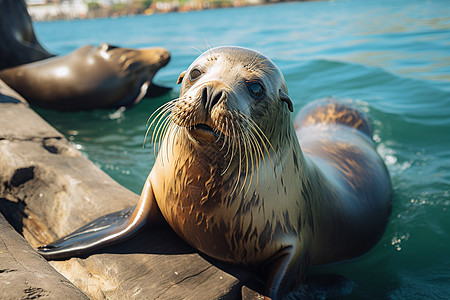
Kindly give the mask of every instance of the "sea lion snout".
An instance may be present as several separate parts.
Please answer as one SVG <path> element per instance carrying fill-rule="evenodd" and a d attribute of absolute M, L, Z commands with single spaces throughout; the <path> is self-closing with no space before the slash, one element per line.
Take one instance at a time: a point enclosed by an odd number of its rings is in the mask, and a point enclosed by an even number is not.
<path fill-rule="evenodd" d="M 148 48 L 140 48 L 136 50 L 140 52 L 141 60 L 149 65 L 156 65 L 160 68 L 165 66 L 169 63 L 170 59 L 170 52 L 164 48 L 160 47 L 152 47 Z"/>
<path fill-rule="evenodd" d="M 187 118 L 193 118 L 193 122 L 189 121 L 188 132 L 192 138 L 193 137 L 198 140 L 217 142 L 219 136 L 218 119 L 220 119 L 220 115 L 226 110 L 226 105 L 223 105 L 229 96 L 228 92 L 220 82 L 207 82 L 191 91 L 195 94 L 190 105 L 191 112 Z"/>
<path fill-rule="evenodd" d="M 217 104 L 222 101 L 225 101 L 228 97 L 228 93 L 220 84 L 214 83 L 210 83 L 208 84 L 207 84 L 201 88 L 201 102 L 204 108 L 207 112 L 211 112 L 214 107 Z"/>
<path fill-rule="evenodd" d="M 168 64 L 171 58 L 170 53 L 169 51 L 164 48 L 154 48 L 155 56 L 159 57 L 159 61 L 161 61 L 161 65 L 164 66 Z"/>

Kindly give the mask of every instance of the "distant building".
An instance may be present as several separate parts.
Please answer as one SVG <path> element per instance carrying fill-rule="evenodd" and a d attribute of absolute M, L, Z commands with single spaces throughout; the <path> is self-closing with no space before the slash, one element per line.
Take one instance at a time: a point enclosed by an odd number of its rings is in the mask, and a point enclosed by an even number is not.
<path fill-rule="evenodd" d="M 26 0 L 27 5 L 40 5 L 47 4 L 47 0 Z"/>
<path fill-rule="evenodd" d="M 28 7 L 28 12 L 33 20 L 37 21 L 41 21 L 59 19 L 67 19 L 86 18 L 89 10 L 87 4 L 82 0 L 26 0 Z"/>
<path fill-rule="evenodd" d="M 85 0 L 86 3 L 97 3 L 102 7 L 110 7 L 113 5 L 118 4 L 122 4 L 127 5 L 132 3 L 132 0 Z"/>
<path fill-rule="evenodd" d="M 269 1 L 263 0 L 246 0 L 246 3 L 250 5 L 259 5 L 264 3 Z"/>

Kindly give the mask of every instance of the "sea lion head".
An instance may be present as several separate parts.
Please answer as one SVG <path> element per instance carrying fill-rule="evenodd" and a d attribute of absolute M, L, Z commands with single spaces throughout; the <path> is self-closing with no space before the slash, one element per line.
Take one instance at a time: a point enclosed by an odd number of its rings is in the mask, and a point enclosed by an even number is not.
<path fill-rule="evenodd" d="M 252 143 L 258 143 L 267 138 L 271 143 L 276 135 L 280 135 L 278 122 L 282 119 L 289 119 L 289 112 L 293 110 L 283 75 L 271 60 L 259 53 L 249 49 L 238 47 L 218 47 L 205 52 L 196 59 L 186 71 L 182 72 L 178 80 L 181 84 L 180 97 L 176 101 L 172 110 L 172 119 L 177 125 L 186 129 L 193 141 L 212 142 L 218 141 L 222 138 L 231 137 L 248 140 Z"/>
<path fill-rule="evenodd" d="M 69 55 L 78 60 L 81 65 L 100 67 L 104 70 L 109 69 L 115 70 L 116 74 L 121 76 L 140 77 L 144 76 L 151 77 L 150 80 L 157 71 L 168 63 L 170 59 L 170 54 L 166 49 L 158 47 L 154 47 L 134 49 L 115 46 L 105 43 L 103 43 L 98 46 L 88 45 L 81 47 Z"/>

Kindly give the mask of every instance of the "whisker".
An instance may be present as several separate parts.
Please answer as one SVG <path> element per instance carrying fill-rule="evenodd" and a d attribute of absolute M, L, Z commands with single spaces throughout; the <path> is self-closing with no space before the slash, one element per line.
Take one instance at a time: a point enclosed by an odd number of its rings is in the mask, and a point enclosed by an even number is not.
<path fill-rule="evenodd" d="M 155 114 L 159 111 L 165 108 L 170 105 L 174 104 L 176 101 L 180 99 L 181 98 L 178 98 L 171 100 L 157 108 L 149 117 L 147 121 L 146 126 L 148 126 L 148 124 Z"/>
<path fill-rule="evenodd" d="M 227 152 L 224 157 L 226 157 L 230 152 L 229 152 L 231 147 L 231 151 L 229 162 L 227 166 L 223 172 L 222 171 L 221 176 L 222 176 L 226 173 L 230 166 L 234 157 L 235 140 L 234 131 L 234 125 L 233 128 L 233 136 L 231 136 L 231 134 L 228 130 L 228 118 L 226 119 L 227 133 L 227 137 L 228 147 Z"/>
<path fill-rule="evenodd" d="M 227 125 L 226 127 L 225 125 L 226 121 L 222 121 L 221 124 L 221 131 L 223 131 L 224 139 L 222 146 L 219 150 L 220 151 L 222 151 L 227 143 L 228 137 Z M 227 150 L 227 152 L 225 155 L 225 158 L 228 152 Z M 224 119 L 227 120 L 227 118 Z"/>
<path fill-rule="evenodd" d="M 258 186 L 259 182 L 259 172 L 261 164 L 261 160 L 264 159 L 263 156 L 262 154 L 261 156 L 262 151 L 260 147 L 256 138 L 253 133 L 253 130 L 249 130 L 248 133 L 251 149 L 251 151 L 255 153 L 256 175 L 256 186 Z"/>
<path fill-rule="evenodd" d="M 226 134 L 226 139 L 221 149 L 221 151 L 227 142 L 228 142 L 228 147 L 227 151 L 225 155 L 225 158 L 228 154 L 230 149 L 230 144 L 229 139 L 230 141 L 230 135 L 231 135 L 229 131 L 228 124 L 228 119 L 226 116 L 225 120 L 226 126 L 225 130 Z"/>
<path fill-rule="evenodd" d="M 263 152 L 261 147 L 260 144 L 262 144 L 269 158 L 271 164 L 273 167 L 273 162 L 272 162 L 269 150 L 266 145 L 265 141 L 268 140 L 264 133 L 259 128 L 254 122 L 250 122 L 249 118 L 248 118 L 243 115 L 242 116 L 243 120 L 244 120 L 251 130 L 251 131 L 255 133 L 257 137 L 255 137 L 256 142 L 255 142 L 260 150 L 262 159 L 264 164 L 265 172 L 265 176 L 267 180 L 267 166 L 266 164 L 264 152 Z M 265 139 L 262 138 L 261 134 L 264 135 Z M 259 139 L 260 143 L 257 142 L 259 137 Z"/>
<path fill-rule="evenodd" d="M 249 164 L 248 159 L 248 155 L 247 144 L 245 141 L 245 135 L 242 127 L 240 123 L 238 123 L 239 127 L 239 131 L 243 134 L 240 136 L 240 141 L 241 141 L 243 145 L 244 157 L 242 158 L 245 158 L 245 172 L 244 181 L 241 188 L 240 193 L 244 190 L 245 185 L 247 181 Z M 239 176 L 238 178 L 240 178 Z"/>
<path fill-rule="evenodd" d="M 164 115 L 166 113 L 168 114 L 172 108 L 174 104 L 179 98 L 177 98 L 166 103 L 155 110 L 150 116 L 147 121 L 146 126 L 148 127 L 146 133 L 144 137 L 143 148 L 145 148 L 145 144 L 147 136 L 155 121 L 156 120 L 162 115 Z M 151 119 L 152 121 L 149 126 L 148 124 L 150 121 Z M 156 113 L 157 115 L 158 116 L 154 117 Z M 153 121 L 152 119 L 153 117 Z"/>
<path fill-rule="evenodd" d="M 169 140 L 173 141 L 171 142 L 173 143 L 171 148 L 172 150 L 172 156 L 174 156 L 175 141 L 177 140 L 177 136 L 180 130 L 180 127 L 176 125 L 172 120 L 169 126 L 167 134 L 166 132 L 165 135 L 166 136 L 174 136 L 174 138 Z M 167 147 L 168 149 L 168 145 L 169 139 L 166 138 Z M 167 161 L 169 161 L 168 152 L 168 151 L 166 152 L 167 156 Z"/>
<path fill-rule="evenodd" d="M 151 116 L 149 118 L 146 125 L 147 126 L 151 128 L 156 121 L 157 120 L 163 115 L 165 114 L 169 114 L 175 103 L 174 101 L 171 101 L 161 106 L 153 112 Z M 150 121 L 151 119 L 152 121 L 149 126 L 148 124 Z"/>
<path fill-rule="evenodd" d="M 222 131 L 223 123 L 220 123 L 214 131 L 217 135 L 217 131 L 219 131 L 219 133 L 218 137 L 215 142 L 216 143 L 218 143 L 222 136 Z"/>
<path fill-rule="evenodd" d="M 267 152 L 271 165 L 274 166 L 269 150 L 266 145 L 266 143 L 269 144 L 270 149 L 271 148 L 275 155 L 276 161 L 278 161 L 278 156 L 276 151 L 267 137 L 257 124 L 251 119 L 249 118 L 245 118 L 248 122 L 254 126 L 255 131 L 261 140 L 266 152 Z"/>
<path fill-rule="evenodd" d="M 246 118 L 246 120 L 253 124 L 257 132 L 260 133 L 260 134 L 269 145 L 272 150 L 276 156 L 277 160 L 278 160 L 277 156 L 277 152 L 276 151 L 269 140 L 265 134 L 260 128 L 254 121 L 255 120 L 249 119 L 251 118 Z M 267 151 L 268 153 L 269 155 L 269 151 Z"/>
<path fill-rule="evenodd" d="M 202 31 L 202 34 L 205 40 L 206 45 L 208 50 L 211 50 L 212 49 L 209 43 L 208 42 L 208 41 L 204 33 Z"/>
<path fill-rule="evenodd" d="M 249 131 L 249 134 L 252 140 L 252 142 L 254 146 L 255 151 L 258 155 L 258 168 L 259 170 L 261 163 L 261 159 L 263 162 L 265 167 L 265 162 L 264 153 L 255 135 L 252 127 L 249 127 L 253 130 Z"/>
<path fill-rule="evenodd" d="M 201 54 L 203 54 L 203 51 L 202 51 L 196 47 L 192 46 L 190 47 L 195 50 L 196 50 Z"/>
<path fill-rule="evenodd" d="M 237 179 L 231 194 L 229 195 L 233 195 L 238 185 L 240 180 L 241 168 L 241 162 L 242 164 L 241 157 L 241 149 L 240 144 L 241 143 L 237 142 L 238 146 L 237 149 L 235 149 L 235 154 L 237 150 L 239 150 L 238 167 L 238 174 Z M 236 147 L 235 145 L 239 138 L 236 133 L 235 126 L 234 128 L 234 123 L 231 123 L 233 130 L 233 138 L 234 136 L 233 143 L 234 148 L 237 148 Z M 232 159 L 234 156 L 235 155 L 232 155 Z M 231 164 L 231 159 L 230 162 Z"/>
<path fill-rule="evenodd" d="M 169 134 L 172 135 L 172 131 L 175 129 L 176 129 L 175 123 L 169 118 L 170 121 L 165 124 L 164 130 L 161 135 L 160 140 L 163 139 L 163 144 L 165 141 L 166 145 L 166 149 L 167 150 L 162 153 L 166 155 L 167 163 L 169 160 L 169 140 L 173 142 L 176 140 L 174 139 L 169 139 L 167 138 Z M 172 151 L 172 156 L 173 154 L 173 144 L 172 147 L 170 147 Z M 162 158 L 164 157 L 163 155 Z"/>
<path fill-rule="evenodd" d="M 154 120 L 156 121 L 152 136 L 152 140 L 151 141 L 154 146 L 154 151 L 155 149 L 155 143 L 160 140 L 161 135 L 161 131 L 162 131 L 164 127 L 167 122 L 170 122 L 170 118 L 169 115 L 163 114 L 162 116 L 157 119 Z M 158 152 L 160 147 L 161 146 L 158 146 Z M 154 152 L 155 154 L 156 156 L 156 152 Z"/>
<path fill-rule="evenodd" d="M 253 150 L 254 150 L 252 145 L 250 139 L 248 131 L 244 131 L 244 136 L 245 138 L 244 142 L 244 146 L 247 153 L 248 151 L 250 158 L 250 178 L 248 184 L 247 190 L 245 192 L 244 196 L 247 195 L 248 191 L 250 190 L 251 184 L 253 180 L 253 175 L 255 171 L 254 166 L 254 161 Z"/>
<path fill-rule="evenodd" d="M 159 153 L 160 152 L 162 139 L 164 139 L 167 129 L 167 128 L 171 123 L 172 122 L 170 118 L 169 117 L 164 119 L 163 120 L 158 127 L 157 132 L 156 130 L 155 140 L 152 140 L 154 146 L 155 152 L 155 156 L 156 154 L 156 148 L 158 152 Z M 156 145 L 156 144 L 158 144 L 157 148 Z"/>

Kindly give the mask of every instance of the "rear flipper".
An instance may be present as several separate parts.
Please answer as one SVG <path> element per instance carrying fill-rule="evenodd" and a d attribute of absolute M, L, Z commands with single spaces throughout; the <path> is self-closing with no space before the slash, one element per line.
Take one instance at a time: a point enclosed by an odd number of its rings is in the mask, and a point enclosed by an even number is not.
<path fill-rule="evenodd" d="M 142 226 L 148 222 L 155 222 L 160 223 L 163 219 L 155 200 L 151 184 L 149 180 L 147 180 L 143 189 L 139 202 L 137 206 L 103 216 L 91 222 L 65 237 L 57 240 L 48 245 L 45 245 L 38 248 L 38 252 L 44 257 L 49 260 L 65 259 L 76 256 L 85 255 L 104 247 L 124 241 L 134 235 Z"/>
<path fill-rule="evenodd" d="M 339 298 L 344 297 L 350 295 L 353 291 L 356 285 L 353 281 L 341 275 L 335 274 L 319 274 L 307 276 L 303 285 L 299 285 L 296 289 L 289 293 L 289 298 L 296 299 L 318 299 Z"/>
<path fill-rule="evenodd" d="M 306 259 L 300 250 L 300 247 L 293 245 L 281 249 L 272 257 L 261 265 L 261 271 L 265 278 L 265 288 L 264 295 L 248 287 L 243 287 L 241 290 L 241 295 L 243 300 L 275 300 L 280 299 L 302 281 L 302 280 L 307 263 Z"/>

